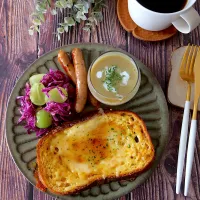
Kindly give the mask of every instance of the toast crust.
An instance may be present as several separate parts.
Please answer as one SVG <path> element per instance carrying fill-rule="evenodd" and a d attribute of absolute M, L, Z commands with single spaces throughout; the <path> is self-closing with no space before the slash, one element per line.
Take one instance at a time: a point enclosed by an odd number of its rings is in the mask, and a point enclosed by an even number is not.
<path fill-rule="evenodd" d="M 99 185 L 105 183 L 107 183 L 111 181 L 115 181 L 126 180 L 134 179 L 139 175 L 150 168 L 155 158 L 155 151 L 149 134 L 148 133 L 146 126 L 142 119 L 136 114 L 134 112 L 128 111 L 104 111 L 105 115 L 112 113 L 113 114 L 123 115 L 124 113 L 126 114 L 130 114 L 132 115 L 140 121 L 140 125 L 142 126 L 143 133 L 145 137 L 149 142 L 151 150 L 151 155 L 152 155 L 151 159 L 147 165 L 140 169 L 133 171 L 135 172 L 122 174 L 121 173 L 119 177 L 115 176 L 109 176 L 104 179 L 101 177 L 95 179 L 91 179 L 86 185 L 82 186 L 77 186 L 76 188 L 66 192 L 64 191 L 60 191 L 54 190 L 54 188 L 53 187 L 49 187 L 45 179 L 45 173 L 42 167 L 41 168 L 42 164 L 40 154 L 40 150 L 44 144 L 46 140 L 48 140 L 52 138 L 59 132 L 70 128 L 77 124 L 83 123 L 95 117 L 96 116 L 100 116 L 103 114 L 96 112 L 97 113 L 92 113 L 78 120 L 76 120 L 72 122 L 67 122 L 62 124 L 62 126 L 59 126 L 54 129 L 53 129 L 45 136 L 40 139 L 37 145 L 37 159 L 38 169 L 39 179 L 44 186 L 45 187 L 52 192 L 56 194 L 65 195 L 74 194 L 78 193 L 95 185 Z"/>

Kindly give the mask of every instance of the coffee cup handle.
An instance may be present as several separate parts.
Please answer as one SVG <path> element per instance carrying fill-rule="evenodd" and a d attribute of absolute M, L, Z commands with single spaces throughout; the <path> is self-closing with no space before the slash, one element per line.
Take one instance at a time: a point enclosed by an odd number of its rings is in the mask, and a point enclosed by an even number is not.
<path fill-rule="evenodd" d="M 189 33 L 194 29 L 200 24 L 200 17 L 196 10 L 192 7 L 190 9 L 180 15 L 180 16 L 176 21 L 172 22 L 172 23 L 176 29 L 180 32 L 184 33 L 185 34 Z"/>

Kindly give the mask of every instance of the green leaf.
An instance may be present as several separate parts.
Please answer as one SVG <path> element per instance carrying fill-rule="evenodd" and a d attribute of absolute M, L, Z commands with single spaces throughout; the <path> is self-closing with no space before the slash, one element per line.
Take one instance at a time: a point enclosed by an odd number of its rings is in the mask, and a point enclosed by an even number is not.
<path fill-rule="evenodd" d="M 51 0 L 47 0 L 47 3 L 48 7 L 51 7 Z"/>
<path fill-rule="evenodd" d="M 81 4 L 76 4 L 74 5 L 75 7 L 76 8 L 80 10 L 82 9 L 83 5 Z"/>
<path fill-rule="evenodd" d="M 68 8 L 72 8 L 73 6 L 73 0 L 68 0 L 67 2 L 67 6 Z"/>
<path fill-rule="evenodd" d="M 65 31 L 63 27 L 59 27 L 58 29 L 57 27 L 57 32 L 60 33 L 64 33 L 64 31 Z"/>
<path fill-rule="evenodd" d="M 76 22 L 80 23 L 81 19 L 76 17 L 75 15 L 74 19 L 75 17 Z"/>
<path fill-rule="evenodd" d="M 60 0 L 60 4 L 62 7 L 63 8 L 67 8 L 67 1 L 65 0 Z"/>
<path fill-rule="evenodd" d="M 56 9 L 52 9 L 51 12 L 52 15 L 56 15 L 57 14 L 57 10 Z"/>
<path fill-rule="evenodd" d="M 59 23 L 59 25 L 63 27 L 67 25 L 66 23 Z"/>
<path fill-rule="evenodd" d="M 81 20 L 86 20 L 87 18 L 82 12 L 78 11 L 76 15 L 76 18 L 83 19 Z"/>
<path fill-rule="evenodd" d="M 55 6 L 55 7 L 59 8 L 63 8 L 60 1 L 56 1 Z"/>
<path fill-rule="evenodd" d="M 47 12 L 46 4 L 38 3 L 36 5 L 36 9 L 38 12 L 45 13 Z"/>
<path fill-rule="evenodd" d="M 87 1 L 83 1 L 83 11 L 86 13 L 88 13 L 89 7 L 90 9 L 91 3 L 90 5 Z"/>
<path fill-rule="evenodd" d="M 29 16 L 38 16 L 38 12 L 34 12 Z"/>
<path fill-rule="evenodd" d="M 45 21 L 45 18 L 43 13 L 39 13 L 38 15 L 39 19 L 43 22 Z"/>
<path fill-rule="evenodd" d="M 34 20 L 32 21 L 34 25 L 41 25 L 41 21 L 39 19 L 35 18 L 36 19 L 32 19 Z"/>
<path fill-rule="evenodd" d="M 34 28 L 37 32 L 41 32 L 39 30 L 39 26 L 34 26 Z"/>
<path fill-rule="evenodd" d="M 68 25 L 69 26 L 74 26 L 75 24 L 75 22 L 73 18 L 71 17 L 65 17 L 64 19 L 64 23 Z"/>
<path fill-rule="evenodd" d="M 76 4 L 73 6 L 79 10 L 79 11 L 83 13 L 83 14 L 88 13 L 89 7 L 90 9 L 90 4 L 88 2 L 84 1 L 79 1 L 81 2 Z"/>

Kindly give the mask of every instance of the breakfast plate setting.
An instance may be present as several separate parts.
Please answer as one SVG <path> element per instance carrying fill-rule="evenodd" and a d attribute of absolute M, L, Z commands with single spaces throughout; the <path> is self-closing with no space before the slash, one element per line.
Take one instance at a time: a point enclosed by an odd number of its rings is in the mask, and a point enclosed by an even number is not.
<path fill-rule="evenodd" d="M 141 124 L 142 130 L 139 129 L 140 131 L 136 132 L 137 136 L 134 140 L 132 138 L 124 140 L 121 136 L 115 141 L 112 137 L 105 145 L 102 141 L 104 133 L 106 129 L 96 133 L 93 133 L 93 141 L 97 140 L 97 144 L 93 144 L 98 146 L 98 142 L 101 144 L 106 146 L 106 149 L 110 147 L 114 148 L 118 148 L 115 143 L 117 141 L 125 144 L 118 144 L 121 149 L 116 151 L 113 158 L 110 154 L 110 159 L 114 159 L 110 164 L 109 161 L 104 160 L 105 164 L 101 164 L 104 169 L 102 172 L 105 180 L 99 182 L 106 182 L 99 185 L 83 190 L 76 194 L 58 196 L 63 199 L 82 199 L 87 197 L 89 199 L 96 197 L 100 199 L 107 199 L 116 198 L 132 190 L 146 179 L 152 172 L 158 163 L 160 159 L 167 142 L 168 134 L 168 113 L 167 104 L 163 93 L 154 75 L 137 59 L 131 55 L 119 49 L 117 49 L 107 45 L 93 44 L 73 44 L 75 45 L 70 45 L 51 51 L 34 62 L 25 72 L 18 81 L 12 93 L 8 104 L 7 117 L 6 121 L 7 125 L 6 131 L 7 133 L 7 139 L 10 150 L 14 160 L 18 167 L 29 181 L 34 185 L 39 186 L 35 174 L 36 169 L 40 168 L 39 162 L 43 165 L 42 170 L 46 166 L 49 160 L 43 161 L 47 163 L 42 164 L 43 160 L 38 159 L 38 155 L 45 156 L 48 152 L 47 150 L 46 154 L 43 148 L 47 145 L 46 149 L 51 148 L 57 151 L 67 145 L 67 141 L 76 140 L 78 145 L 80 140 L 85 140 L 86 147 L 78 146 L 74 149 L 71 148 L 71 152 L 69 150 L 69 155 L 63 150 L 60 154 L 62 160 L 65 160 L 64 156 L 68 156 L 68 160 L 71 154 L 73 155 L 73 163 L 77 151 L 81 151 L 85 153 L 84 155 L 89 154 L 90 147 L 87 138 L 83 135 L 79 135 L 86 129 L 87 134 L 93 130 L 93 125 L 98 127 L 106 124 L 104 117 L 110 114 L 105 114 L 107 109 L 111 114 L 117 110 L 121 112 L 119 121 L 124 119 L 126 114 L 133 111 L 143 119 L 146 125 L 142 125 L 139 118 L 133 114 L 130 114 Z M 37 74 L 50 74 L 49 71 L 58 70 L 65 74 L 64 68 L 58 62 L 61 51 L 69 53 L 77 48 L 82 50 L 85 63 L 89 74 L 89 66 L 98 71 L 91 72 L 95 76 L 90 78 L 92 83 L 92 78 L 96 78 L 96 74 L 99 74 L 99 62 L 104 62 L 108 65 L 114 61 L 109 60 L 109 56 L 124 56 L 126 62 L 130 62 L 129 65 L 133 65 L 133 70 L 137 70 L 133 73 L 135 79 L 140 79 L 139 87 L 134 89 L 138 90 L 135 95 L 135 90 L 129 89 L 134 92 L 130 96 L 136 95 L 132 99 L 115 98 L 115 93 L 111 92 L 111 98 L 102 99 L 97 96 L 98 99 L 104 102 L 104 104 L 100 104 L 97 112 L 103 112 L 98 119 L 92 118 L 86 124 L 84 129 L 84 124 L 78 123 L 76 124 L 81 127 L 76 129 L 77 138 L 69 137 L 65 142 L 65 137 L 58 134 L 59 138 L 55 138 L 55 141 L 60 140 L 60 147 L 58 143 L 57 147 L 53 145 L 54 142 L 48 148 L 48 144 L 44 145 L 40 148 L 38 148 L 38 141 L 43 142 L 42 138 L 46 138 L 44 131 L 47 126 L 52 123 L 53 119 L 49 120 L 48 114 L 45 119 L 40 122 L 41 117 L 45 115 L 46 112 L 40 108 L 36 115 L 37 116 L 37 125 L 36 129 L 37 135 L 32 129 L 28 135 L 27 133 L 27 129 L 24 128 L 25 119 L 19 124 L 20 114 L 20 101 L 21 96 L 26 95 L 26 84 L 30 83 L 32 88 L 30 91 L 30 98 L 35 104 L 39 105 L 42 100 L 41 95 L 38 97 L 32 97 L 35 91 L 40 90 L 35 88 L 37 84 L 33 78 L 38 77 Z M 140 139 L 146 143 L 140 145 L 148 144 L 148 146 L 144 148 L 144 152 L 141 156 L 149 156 L 150 167 L 143 173 L 139 173 L 140 175 L 123 178 L 114 171 L 116 177 L 106 181 L 106 171 L 111 169 L 115 159 L 119 156 L 119 160 L 115 163 L 121 162 L 120 156 L 125 156 L 125 152 L 132 148 L 134 144 L 140 143 Z M 90 169 L 85 169 L 83 163 L 78 163 L 66 165 L 72 169 L 76 167 L 77 170 Z M 88 102 L 83 111 L 85 115 L 92 110 L 97 109 Z M 62 177 L 62 168 L 61 172 L 56 170 L 51 173 L 58 173 L 60 178 L 56 184 L 62 180 L 65 182 L 66 177 Z M 151 141 L 153 145 L 151 148 L 155 149 L 155 159 L 154 157 L 154 153 L 148 154 L 147 151 L 151 145 Z M 121 130 L 120 125 L 117 121 L 117 115 L 114 122 L 118 124 L 110 128 Z M 56 197 L 59 191 L 54 192 L 45 189 L 45 191 Z M 67 114 L 67 121 L 68 121 L 75 116 Z M 59 162 L 57 156 L 55 156 L 55 160 L 57 167 Z M 97 163 L 93 165 L 99 170 L 100 164 Z M 123 74 L 128 73 L 128 69 L 122 69 Z M 148 136 L 145 136 L 148 138 L 142 138 L 141 131 Z M 54 98 L 51 94 L 52 92 L 50 88 L 49 98 Z M 125 169 L 130 160 L 123 164 Z M 96 154 L 94 156 L 98 157 L 99 151 L 95 150 Z M 51 153 L 47 156 L 53 160 Z M 122 66 L 123 66 L 123 61 L 121 65 L 118 61 L 118 66 Z M 146 157 L 144 165 L 148 164 Z M 148 142 L 149 134 L 152 139 Z M 137 80 L 133 80 L 137 87 Z M 112 168 L 116 170 L 116 166 L 114 164 Z M 73 132 L 73 128 L 75 125 L 71 127 L 71 132 Z M 103 147 L 102 152 L 107 152 Z M 43 85 L 47 85 L 42 79 Z M 68 100 L 70 96 L 68 88 Z M 113 139 L 114 143 L 108 142 Z M 66 145 L 61 144 L 64 140 Z M 95 95 L 94 90 L 90 92 Z M 149 133 L 147 133 L 145 126 L 146 126 Z M 53 113 L 57 111 L 50 111 L 51 109 L 48 110 Z M 96 125 L 99 120 L 100 125 Z M 126 100 L 126 103 L 120 103 Z M 48 107 L 50 103 L 46 102 Z M 115 103 L 120 105 L 111 105 Z M 120 173 L 120 167 L 117 173 Z M 123 122 L 127 123 L 128 119 Z M 47 76 L 46 79 L 51 80 Z M 115 134 L 119 134 L 118 130 Z M 76 157 L 80 157 L 79 153 Z M 96 169 L 94 172 L 98 174 Z M 39 130 L 39 127 L 44 127 Z M 124 134 L 127 134 L 126 129 Z M 124 138 L 129 137 L 125 135 Z M 68 101 L 64 98 L 65 102 Z M 127 94 L 130 94 L 129 90 Z M 120 93 L 121 96 L 124 93 Z M 41 106 L 37 106 L 37 109 Z M 88 163 L 84 164 L 88 166 Z M 90 129 L 87 128 L 89 125 Z M 53 165 L 50 167 L 54 168 Z M 93 85 L 95 88 L 95 83 Z M 125 148 L 123 153 L 123 148 Z M 80 159 L 85 159 L 81 157 Z M 39 121 L 38 119 L 39 114 Z"/>
<path fill-rule="evenodd" d="M 54 0 L 41 0 L 35 3 L 35 11 L 30 15 L 31 25 L 28 32 L 36 42 L 36 56 L 33 52 L 34 62 L 29 61 L 32 55 L 29 51 L 22 59 L 14 60 L 14 69 L 24 72 L 16 80 L 7 102 L 5 116 L 5 137 L 10 154 L 16 166 L 26 179 L 29 190 L 24 198 L 43 199 L 36 193 L 53 198 L 67 200 L 103 200 L 116 199 L 128 194 L 132 195 L 137 187 L 142 185 L 152 174 L 156 169 L 154 180 L 159 172 L 158 182 L 151 181 L 144 183 L 156 188 L 154 192 L 160 195 L 148 196 L 151 189 L 148 185 L 148 195 L 143 197 L 138 196 L 134 197 L 140 200 L 165 197 L 159 193 L 170 188 L 171 195 L 167 195 L 166 199 L 179 194 L 180 199 L 190 195 L 191 188 L 198 177 L 193 181 L 194 162 L 198 172 L 198 145 L 195 144 L 198 130 L 198 118 L 200 91 L 200 47 L 196 44 L 187 44 L 180 47 L 181 41 L 178 42 L 180 48 L 175 49 L 174 42 L 182 34 L 190 34 L 195 29 L 197 34 L 200 22 L 200 16 L 196 10 L 195 0 L 169 0 L 165 2 L 157 0 L 119 0 L 113 3 L 102 0 Z M 42 35 L 50 30 L 53 26 L 52 19 L 59 19 L 51 41 L 54 41 L 58 48 L 47 48 L 52 49 L 43 55 L 50 40 L 43 41 Z M 1 60 L 8 69 L 2 70 L 2 76 L 10 77 L 11 64 L 6 62 L 11 55 L 7 56 Z M 116 41 L 117 45 L 100 44 L 105 42 L 110 35 L 120 35 L 108 44 Z M 7 94 L 6 88 L 7 78 L 4 87 L 4 91 L 0 85 L 0 91 L 3 95 Z M 42 24 L 46 21 L 48 25 L 48 31 L 42 29 Z M 114 5 L 115 12 L 111 9 L 107 4 Z M 24 66 L 24 62 L 28 63 L 24 71 L 20 68 Z M 4 179 L 0 172 L 0 186 Z M 18 193 L 14 199 L 22 199 Z M 12 199 L 4 194 L 2 198 Z M 168 48 L 168 43 L 172 44 L 172 49 Z M 117 24 L 113 19 L 114 12 Z M 108 26 L 105 30 L 102 24 Z M 31 39 L 31 49 L 34 43 Z M 148 49 L 155 51 L 148 53 Z M 6 175 L 8 169 L 4 167 Z M 184 42 L 185 36 L 181 36 Z M 3 154 L 0 148 L 0 156 Z M 165 170 L 159 164 L 164 165 Z M 3 161 L 0 165 L 5 166 Z M 200 198 L 198 193 L 195 197 Z"/>

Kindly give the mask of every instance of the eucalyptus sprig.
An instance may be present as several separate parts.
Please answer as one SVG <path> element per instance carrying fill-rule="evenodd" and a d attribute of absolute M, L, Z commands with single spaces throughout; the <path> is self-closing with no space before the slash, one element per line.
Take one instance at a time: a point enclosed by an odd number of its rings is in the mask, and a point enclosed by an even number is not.
<path fill-rule="evenodd" d="M 92 9 L 92 11 L 85 24 L 85 27 L 82 29 L 89 32 L 91 29 L 93 27 L 103 20 L 102 8 L 105 7 L 106 7 L 105 1 L 103 0 L 97 0 L 95 1 L 93 0 L 94 6 Z"/>
<path fill-rule="evenodd" d="M 45 16 L 43 15 L 47 13 L 47 9 L 51 7 L 51 3 L 50 0 L 40 0 L 40 1 L 38 0 L 36 4 L 35 10 L 36 11 L 31 14 L 32 20 L 33 25 L 29 28 L 29 34 L 32 35 L 34 34 L 34 30 L 35 31 L 39 32 L 39 27 L 45 20 Z"/>
<path fill-rule="evenodd" d="M 74 26 L 82 21 L 85 21 L 85 25 L 82 29 L 89 32 L 90 31 L 92 27 L 96 26 L 100 22 L 101 22 L 103 18 L 102 11 L 102 7 L 106 7 L 105 0 L 56 0 L 54 4 L 54 5 L 51 6 L 51 0 L 38 0 L 36 4 L 35 12 L 31 14 L 33 25 L 30 27 L 29 32 L 30 35 L 33 35 L 35 31 L 39 32 L 39 28 L 45 20 L 45 15 L 49 9 L 51 13 L 50 14 L 55 15 L 67 8 L 70 10 L 69 16 L 64 17 L 64 22 L 60 23 L 59 22 L 59 27 L 57 29 L 56 35 L 59 41 L 60 39 L 60 35 L 65 32 L 68 32 L 70 27 Z"/>

